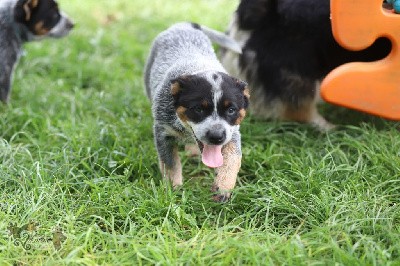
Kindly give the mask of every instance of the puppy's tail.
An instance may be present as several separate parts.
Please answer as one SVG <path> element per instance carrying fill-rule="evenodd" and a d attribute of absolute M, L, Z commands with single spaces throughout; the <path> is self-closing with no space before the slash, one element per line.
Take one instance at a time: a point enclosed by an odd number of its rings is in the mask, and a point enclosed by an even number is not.
<path fill-rule="evenodd" d="M 229 49 L 237 53 L 241 54 L 242 52 L 241 46 L 233 39 L 227 35 L 223 33 L 205 26 L 200 25 L 196 23 L 192 23 L 190 24 L 194 27 L 193 28 L 201 30 L 204 34 L 208 36 L 211 40 L 212 41 L 223 47 L 227 49 Z"/>

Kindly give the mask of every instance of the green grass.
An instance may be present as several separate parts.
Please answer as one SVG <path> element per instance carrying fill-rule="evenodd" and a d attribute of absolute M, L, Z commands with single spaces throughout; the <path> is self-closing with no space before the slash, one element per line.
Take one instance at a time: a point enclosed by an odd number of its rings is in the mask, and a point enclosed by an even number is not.
<path fill-rule="evenodd" d="M 184 186 L 175 192 L 162 181 L 157 164 L 157 155 L 153 144 L 150 106 L 144 94 L 142 72 L 151 41 L 161 31 L 177 21 L 191 20 L 224 31 L 237 2 L 228 0 L 157 1 L 100 0 L 92 1 L 62 0 L 59 4 L 74 18 L 77 26 L 68 38 L 25 45 L 27 55 L 21 59 L 15 73 L 11 103 L 0 108 L 0 265 L 100 265 L 160 264 L 166 265 L 400 265 L 400 148 L 399 123 L 390 122 L 334 106 L 323 106 L 324 117 L 341 126 L 333 132 L 321 133 L 306 125 L 260 121 L 252 117 L 246 118 L 241 129 L 243 138 L 243 161 L 239 179 L 231 201 L 225 204 L 212 203 L 210 189 L 214 174 L 196 159 L 184 157 Z M 29 224 L 19 238 L 10 235 L 10 229 Z"/>

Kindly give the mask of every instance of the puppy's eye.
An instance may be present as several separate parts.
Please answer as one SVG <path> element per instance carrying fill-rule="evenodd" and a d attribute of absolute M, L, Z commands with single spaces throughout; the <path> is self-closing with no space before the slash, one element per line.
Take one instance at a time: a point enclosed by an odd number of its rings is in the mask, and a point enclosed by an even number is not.
<path fill-rule="evenodd" d="M 236 114 L 236 110 L 237 112 L 236 108 L 232 107 L 231 107 L 227 109 L 227 113 L 228 115 L 232 115 Z"/>
<path fill-rule="evenodd" d="M 57 20 L 60 18 L 60 14 L 58 12 L 54 12 L 52 16 L 52 19 Z"/>
<path fill-rule="evenodd" d="M 192 109 L 198 114 L 203 114 L 204 110 L 201 106 L 197 106 Z"/>

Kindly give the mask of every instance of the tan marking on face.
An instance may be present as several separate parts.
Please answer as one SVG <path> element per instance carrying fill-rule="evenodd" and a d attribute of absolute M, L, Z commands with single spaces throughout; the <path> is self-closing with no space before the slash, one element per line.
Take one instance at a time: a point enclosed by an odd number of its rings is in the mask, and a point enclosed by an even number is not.
<path fill-rule="evenodd" d="M 227 100 L 225 100 L 223 104 L 225 108 L 226 107 L 227 107 L 231 105 L 231 102 Z"/>
<path fill-rule="evenodd" d="M 239 112 L 239 117 L 236 119 L 235 124 L 236 125 L 238 125 L 242 122 L 246 115 L 246 110 L 244 109 L 240 109 Z"/>
<path fill-rule="evenodd" d="M 217 174 L 213 185 L 213 189 L 221 193 L 226 193 L 234 188 L 236 183 L 237 175 L 240 169 L 241 165 L 241 155 L 239 150 L 235 143 L 232 141 L 225 145 L 222 149 L 223 161 L 223 165 L 217 169 Z"/>
<path fill-rule="evenodd" d="M 171 93 L 173 96 L 178 94 L 180 90 L 180 86 L 178 82 L 174 82 L 171 86 Z"/>
<path fill-rule="evenodd" d="M 38 0 L 31 0 L 27 1 L 23 6 L 23 10 L 24 9 L 26 15 L 25 18 L 26 21 L 29 21 L 31 17 L 31 9 L 36 8 L 38 4 Z"/>
<path fill-rule="evenodd" d="M 246 86 L 243 92 L 244 96 L 248 98 L 249 100 L 250 96 L 250 91 L 248 87 Z"/>
<path fill-rule="evenodd" d="M 204 106 L 205 110 L 208 106 L 209 105 L 207 101 L 205 100 L 203 100 L 201 104 L 203 108 Z"/>
<path fill-rule="evenodd" d="M 30 4 L 29 5 L 33 8 L 37 7 L 38 3 L 38 0 L 30 0 L 29 2 L 28 0 L 28 4 L 30 1 Z"/>
<path fill-rule="evenodd" d="M 188 109 L 182 106 L 179 106 L 176 110 L 177 115 L 180 119 L 183 122 L 187 122 L 189 120 L 186 114 L 185 115 L 186 110 Z"/>
<path fill-rule="evenodd" d="M 37 35 L 44 35 L 48 33 L 49 31 L 49 29 L 44 28 L 43 25 L 44 25 L 43 21 L 40 21 L 36 23 L 34 27 L 34 30 Z"/>
<path fill-rule="evenodd" d="M 27 3 L 23 5 L 23 8 L 25 12 L 25 20 L 28 21 L 30 20 L 31 15 L 31 11 L 29 6 L 29 2 L 27 2 Z"/>

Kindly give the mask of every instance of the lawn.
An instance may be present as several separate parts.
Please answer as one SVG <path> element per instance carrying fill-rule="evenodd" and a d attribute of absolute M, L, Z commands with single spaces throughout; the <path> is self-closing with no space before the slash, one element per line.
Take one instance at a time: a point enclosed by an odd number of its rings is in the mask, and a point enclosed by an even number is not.
<path fill-rule="evenodd" d="M 175 192 L 162 180 L 157 164 L 157 156 L 153 142 L 150 105 L 144 93 L 142 73 L 149 47 L 154 37 L 174 22 L 190 20 L 221 30 L 226 28 L 237 1 L 223 0 L 160 1 L 104 0 L 60 0 L 60 6 L 76 21 L 76 27 L 68 38 L 28 44 L 16 70 L 10 104 L 0 108 L 0 265 L 140 265 L 144 264 L 183 265 L 400 265 L 400 124 L 333 106 L 325 105 L 320 108 L 327 119 L 338 125 L 337 129 L 328 133 L 322 133 L 307 125 L 263 121 L 251 116 L 242 123 L 243 160 L 238 183 L 230 202 L 223 204 L 212 202 L 210 189 L 214 172 L 203 166 L 197 158 L 183 157 L 184 186 Z"/>

